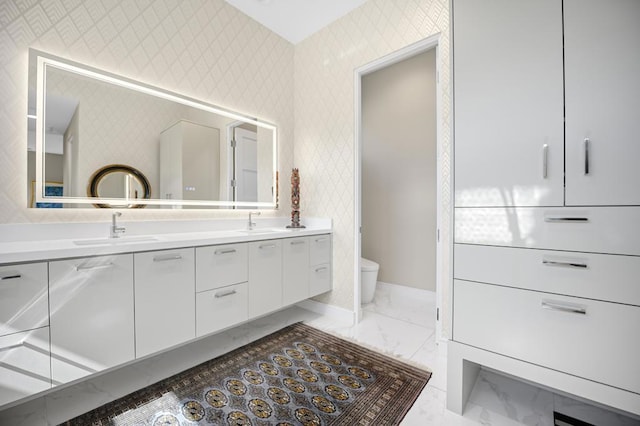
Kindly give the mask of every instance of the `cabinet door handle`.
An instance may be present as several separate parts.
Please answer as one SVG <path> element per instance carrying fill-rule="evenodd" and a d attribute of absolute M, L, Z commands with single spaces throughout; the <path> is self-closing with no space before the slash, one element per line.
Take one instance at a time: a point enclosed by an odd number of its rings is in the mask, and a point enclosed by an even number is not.
<path fill-rule="evenodd" d="M 315 271 L 316 273 L 321 272 L 329 269 L 327 268 L 329 267 L 318 267 L 320 268 L 316 268 Z"/>
<path fill-rule="evenodd" d="M 298 241 L 293 241 L 289 244 L 294 245 L 298 245 L 305 244 L 305 241 L 303 240 L 296 240 Z"/>
<path fill-rule="evenodd" d="M 269 249 L 276 248 L 276 244 L 264 244 L 259 246 L 259 249 Z"/>
<path fill-rule="evenodd" d="M 86 264 L 78 265 L 76 268 L 77 271 L 96 270 L 101 269 L 105 269 L 113 267 L 115 265 L 112 263 L 105 263 L 107 264 L 95 265 L 84 265 Z"/>
<path fill-rule="evenodd" d="M 590 140 L 589 138 L 585 138 L 583 143 L 584 147 L 584 154 L 585 158 L 584 165 L 584 174 L 589 176 L 590 170 L 589 158 L 590 154 Z"/>
<path fill-rule="evenodd" d="M 22 275 L 20 274 L 15 274 L 13 275 L 8 275 L 0 277 L 0 281 L 15 279 L 18 279 L 22 277 Z"/>
<path fill-rule="evenodd" d="M 231 254 L 236 252 L 236 249 L 220 249 L 222 250 L 217 250 L 213 253 L 216 255 L 218 255 Z"/>
<path fill-rule="evenodd" d="M 544 144 L 543 147 L 542 151 L 543 157 L 543 166 L 542 175 L 544 179 L 547 179 L 548 175 L 548 144 Z"/>
<path fill-rule="evenodd" d="M 575 223 L 580 223 L 589 222 L 589 218 L 585 217 L 545 217 L 544 220 L 545 222 L 554 223 L 562 222 Z"/>
<path fill-rule="evenodd" d="M 161 262 L 173 260 L 181 260 L 182 258 L 182 256 L 178 254 L 174 255 L 158 256 L 154 256 L 153 261 L 156 262 Z"/>
<path fill-rule="evenodd" d="M 318 243 L 327 241 L 329 239 L 326 237 L 321 237 L 323 238 L 319 238 L 315 239 L 315 242 Z"/>
<path fill-rule="evenodd" d="M 542 301 L 541 305 L 543 309 L 547 309 L 571 313 L 586 315 L 586 308 L 581 306 L 562 303 L 561 302 L 547 301 Z"/>
<path fill-rule="evenodd" d="M 220 298 L 232 295 L 237 293 L 237 291 L 235 290 L 230 290 L 230 291 L 215 293 L 214 297 L 216 298 Z"/>
<path fill-rule="evenodd" d="M 585 269 L 589 267 L 586 263 L 570 262 L 554 261 L 543 259 L 542 263 L 545 265 L 550 266 L 566 267 L 570 268 Z"/>

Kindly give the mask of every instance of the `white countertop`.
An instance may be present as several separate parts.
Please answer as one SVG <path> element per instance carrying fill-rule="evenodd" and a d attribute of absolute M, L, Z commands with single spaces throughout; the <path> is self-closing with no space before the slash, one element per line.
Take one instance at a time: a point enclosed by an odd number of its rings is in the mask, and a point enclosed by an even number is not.
<path fill-rule="evenodd" d="M 284 221 L 272 221 L 258 222 L 255 231 L 247 231 L 243 223 L 234 221 L 224 223 L 223 229 L 205 229 L 209 228 L 221 228 L 218 223 L 214 226 L 202 226 L 203 231 L 175 232 L 162 233 L 162 231 L 147 233 L 132 232 L 120 238 L 108 239 L 108 224 L 101 223 L 100 226 L 104 227 L 104 233 L 97 235 L 89 232 L 85 235 L 79 235 L 76 231 L 71 238 L 33 239 L 6 241 L 0 241 L 0 264 L 101 255 L 160 250 L 265 240 L 331 233 L 331 220 L 310 221 L 304 229 L 287 229 Z M 193 227 L 163 223 L 163 228 L 173 230 L 188 229 Z M 136 223 L 122 223 L 129 228 L 136 232 Z M 77 224 L 78 228 L 87 225 Z M 148 223 L 146 227 L 137 227 L 149 229 Z M 65 224 L 66 227 L 74 224 Z"/>

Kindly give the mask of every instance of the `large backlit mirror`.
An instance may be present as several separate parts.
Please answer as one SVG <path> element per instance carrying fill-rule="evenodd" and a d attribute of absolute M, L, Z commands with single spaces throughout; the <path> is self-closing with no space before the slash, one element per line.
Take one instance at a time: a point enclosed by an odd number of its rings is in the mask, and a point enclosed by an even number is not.
<path fill-rule="evenodd" d="M 28 167 L 27 189 L 31 208 L 97 207 L 166 208 L 275 208 L 277 189 L 276 126 L 209 104 L 130 80 L 31 49 L 30 60 Z"/>

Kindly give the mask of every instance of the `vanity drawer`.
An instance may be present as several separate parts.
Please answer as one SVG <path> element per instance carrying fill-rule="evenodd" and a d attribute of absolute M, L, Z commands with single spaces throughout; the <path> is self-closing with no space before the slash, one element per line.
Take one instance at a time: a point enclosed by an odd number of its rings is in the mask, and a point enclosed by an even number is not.
<path fill-rule="evenodd" d="M 455 263 L 454 270 L 454 278 L 553 293 L 601 300 L 635 305 L 640 306 L 640 286 L 637 281 L 640 274 L 640 257 L 588 253 L 536 250 L 503 247 L 454 244 Z"/>
<path fill-rule="evenodd" d="M 233 244 L 200 247 L 196 248 L 196 292 L 204 291 L 248 281 L 248 256 L 247 243 Z"/>
<path fill-rule="evenodd" d="M 0 352 L 1 356 L 0 371 L 0 406 L 19 399 L 51 388 L 51 378 L 49 348 L 49 327 L 44 327 L 34 330 L 0 337 Z"/>
<path fill-rule="evenodd" d="M 196 335 L 198 337 L 221 330 L 225 328 L 242 322 L 248 319 L 248 290 L 247 282 L 213 290 L 202 292 L 196 294 Z"/>
<path fill-rule="evenodd" d="M 533 207 L 503 208 L 455 208 L 455 243 L 462 243 L 517 247 L 614 254 L 640 255 L 640 207 L 600 207 L 580 208 L 574 207 L 553 208 Z"/>
<path fill-rule="evenodd" d="M 309 273 L 310 273 L 309 280 L 309 298 L 329 291 L 332 289 L 332 280 L 331 265 L 328 263 L 312 266 L 311 265 Z"/>
<path fill-rule="evenodd" d="M 459 342 L 633 392 L 640 393 L 640 341 L 637 337 L 637 328 L 640 323 L 640 308 L 632 306 L 485 284 L 454 280 L 453 339 Z M 581 311 L 585 313 L 576 313 L 571 310 Z"/>
<path fill-rule="evenodd" d="M 0 336 L 45 326 L 49 324 L 48 295 L 48 283 L 47 266 L 45 262 L 0 267 Z"/>
<path fill-rule="evenodd" d="M 310 246 L 310 265 L 317 265 L 329 263 L 331 262 L 331 234 L 325 234 L 323 235 L 309 236 Z"/>

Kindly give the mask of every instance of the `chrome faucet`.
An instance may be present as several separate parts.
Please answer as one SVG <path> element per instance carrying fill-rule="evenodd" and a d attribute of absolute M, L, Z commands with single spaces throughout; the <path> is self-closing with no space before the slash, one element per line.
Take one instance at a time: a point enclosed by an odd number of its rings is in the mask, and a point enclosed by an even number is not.
<path fill-rule="evenodd" d="M 119 238 L 120 234 L 124 234 L 126 232 L 126 228 L 124 227 L 118 227 L 117 224 L 117 217 L 119 217 L 123 214 L 120 212 L 114 212 L 112 215 L 112 224 L 110 228 L 110 238 Z"/>
<path fill-rule="evenodd" d="M 252 221 L 252 215 L 259 215 L 262 213 L 258 211 L 253 211 L 255 212 L 249 212 L 248 229 L 249 230 L 253 230 L 256 225 L 256 223 Z"/>

